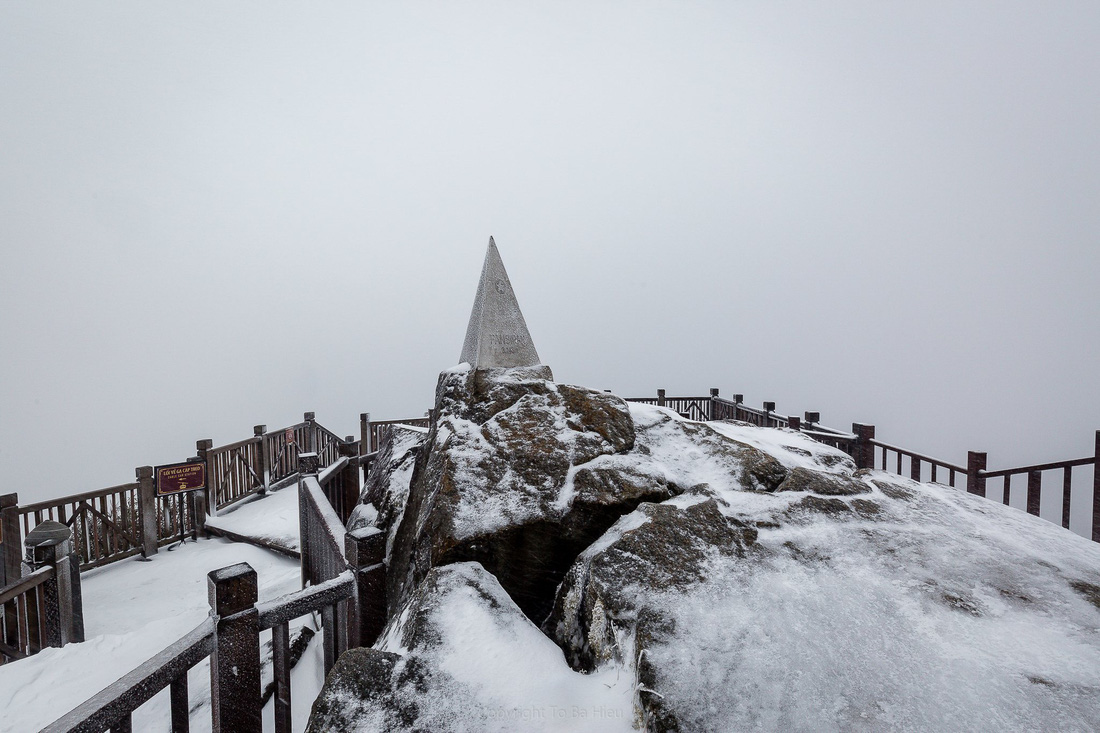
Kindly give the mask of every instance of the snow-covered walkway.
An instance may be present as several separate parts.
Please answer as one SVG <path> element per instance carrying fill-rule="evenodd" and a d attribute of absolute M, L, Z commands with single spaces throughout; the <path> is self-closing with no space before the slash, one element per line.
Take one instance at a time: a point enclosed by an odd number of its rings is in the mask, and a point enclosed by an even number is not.
<path fill-rule="evenodd" d="M 287 556 L 247 544 L 216 538 L 187 543 L 171 551 L 162 550 L 150 562 L 128 559 L 82 574 L 81 581 L 87 642 L 47 650 L 24 660 L 0 666 L 0 733 L 24 733 L 40 729 L 90 697 L 198 625 L 208 615 L 207 572 L 240 562 L 248 562 L 258 573 L 260 601 L 271 599 L 300 588 L 300 565 Z M 313 700 L 323 681 L 320 636 L 313 640 L 294 672 L 292 696 L 296 730 L 303 730 Z M 208 660 L 190 670 L 191 731 L 210 731 Z M 134 731 L 170 731 L 169 693 L 166 689 L 135 712 Z M 268 520 L 282 492 L 293 500 L 295 491 L 283 491 L 260 501 Z M 270 654 L 270 631 L 261 636 L 261 655 Z M 271 702 L 265 707 L 265 727 L 273 728 Z M 311 622 L 308 617 L 297 620 L 297 626 Z M 263 684 L 272 677 L 268 667 Z M 296 507 L 293 516 L 296 535 Z"/>
<path fill-rule="evenodd" d="M 292 485 L 263 496 L 255 496 L 221 512 L 219 516 L 207 518 L 207 527 L 232 539 L 247 541 L 295 556 L 300 552 L 297 486 Z"/>

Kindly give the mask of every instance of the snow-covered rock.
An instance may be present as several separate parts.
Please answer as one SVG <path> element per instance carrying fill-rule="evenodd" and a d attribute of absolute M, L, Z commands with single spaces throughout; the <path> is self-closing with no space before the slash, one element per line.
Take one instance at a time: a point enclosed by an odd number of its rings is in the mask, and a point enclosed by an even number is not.
<path fill-rule="evenodd" d="M 609 733 L 632 730 L 633 675 L 610 666 L 596 674 L 581 674 L 569 668 L 560 649 L 531 623 L 491 574 L 476 563 L 461 563 L 433 569 L 396 615 L 375 649 L 353 649 L 343 654 L 314 705 L 309 732 L 340 733 L 354 731 L 512 731 L 525 729 Z"/>
<path fill-rule="evenodd" d="M 371 504 L 360 517 L 393 533 L 387 561 L 390 626 L 375 649 L 349 651 L 331 675 L 314 712 L 314 730 L 608 730 L 638 728 L 655 731 L 1096 730 L 1100 724 L 1100 546 L 1033 516 L 948 488 L 856 468 L 846 455 L 794 431 L 688 421 L 671 411 L 552 382 L 548 368 L 451 370 L 440 375 L 434 423 L 427 434 L 400 437 L 371 473 Z"/>
<path fill-rule="evenodd" d="M 419 452 L 407 499 L 388 560 L 387 599 L 391 613 L 402 603 L 434 566 L 474 560 L 493 573 L 518 605 L 536 622 L 541 622 L 552 608 L 554 591 L 574 558 L 620 517 L 644 501 L 662 501 L 687 488 L 653 473 L 651 464 L 614 460 L 635 449 L 636 433 L 627 402 L 610 394 L 554 383 L 547 367 L 506 369 L 454 369 L 443 373 L 438 384 L 435 417 L 425 445 Z"/>

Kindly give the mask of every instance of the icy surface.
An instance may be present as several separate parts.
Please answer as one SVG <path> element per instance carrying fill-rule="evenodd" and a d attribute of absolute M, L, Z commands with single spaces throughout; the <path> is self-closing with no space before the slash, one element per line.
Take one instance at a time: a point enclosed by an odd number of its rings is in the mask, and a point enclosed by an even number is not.
<path fill-rule="evenodd" d="M 0 666 L 0 733 L 22 733 L 38 730 L 92 696 L 194 628 L 208 616 L 207 572 L 240 562 L 248 562 L 258 573 L 260 601 L 270 599 L 300 588 L 299 564 L 286 556 L 246 544 L 212 539 L 186 543 L 173 551 L 162 549 L 150 562 L 128 559 L 82 574 L 81 581 L 87 642 L 46 650 L 27 659 Z M 293 674 L 296 729 L 304 729 L 310 704 L 322 682 L 317 661 L 313 658 L 321 647 L 319 636 L 313 640 Z M 208 660 L 191 669 L 188 677 L 192 732 L 210 731 Z M 134 731 L 170 731 L 170 713 L 167 689 L 135 711 Z M 273 716 L 269 702 L 264 716 Z M 271 635 L 265 631 L 262 641 L 268 641 Z"/>

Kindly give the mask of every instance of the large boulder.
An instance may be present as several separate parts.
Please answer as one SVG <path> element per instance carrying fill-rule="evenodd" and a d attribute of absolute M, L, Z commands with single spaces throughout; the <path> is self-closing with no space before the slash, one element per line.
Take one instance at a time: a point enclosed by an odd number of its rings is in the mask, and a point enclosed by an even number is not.
<path fill-rule="evenodd" d="M 612 395 L 554 383 L 548 368 L 480 369 L 456 368 L 440 375 L 434 419 L 425 447 L 420 451 L 403 514 L 388 561 L 388 602 L 391 612 L 406 599 L 433 566 L 476 560 L 495 574 L 519 605 L 534 618 L 547 615 L 557 583 L 573 558 L 616 519 L 644 499 L 663 499 L 671 495 L 667 486 L 639 486 L 640 497 L 621 497 L 613 489 L 589 492 L 585 498 L 599 509 L 590 517 L 565 518 L 571 513 L 567 487 L 574 471 L 598 458 L 628 451 L 634 446 L 634 428 L 625 402 Z"/>
<path fill-rule="evenodd" d="M 576 557 L 620 517 L 644 502 L 662 502 L 702 482 L 716 486 L 714 490 L 776 489 L 789 473 L 786 467 L 760 450 L 734 441 L 703 424 L 686 422 L 666 410 L 643 411 L 640 425 L 627 402 L 610 394 L 553 382 L 548 367 L 473 370 L 465 366 L 443 372 L 438 383 L 435 416 L 424 446 L 419 450 L 406 501 L 388 560 L 387 601 L 392 614 L 433 567 L 474 560 L 491 572 L 530 618 L 540 624 L 551 612 L 555 590 Z M 696 470 L 680 470 L 695 457 Z"/>
<path fill-rule="evenodd" d="M 520 729 L 624 733 L 633 730 L 632 675 L 609 667 L 597 674 L 581 674 L 569 668 L 560 649 L 527 618 L 491 574 L 476 563 L 459 563 L 433 569 L 401 608 L 374 649 L 352 649 L 340 657 L 315 703 L 308 730 L 313 733 L 416 731 L 513 731 Z"/>
<path fill-rule="evenodd" d="M 767 730 L 1091 730 L 1100 719 L 1100 621 L 1100 547 L 1037 518 L 962 492 L 871 471 L 844 478 L 797 467 L 778 492 L 709 498 L 685 495 L 659 505 L 641 505 L 580 556 L 563 581 L 548 628 L 576 669 L 596 669 L 609 665 L 634 669 L 637 682 L 636 712 L 643 729 L 655 731 Z"/>

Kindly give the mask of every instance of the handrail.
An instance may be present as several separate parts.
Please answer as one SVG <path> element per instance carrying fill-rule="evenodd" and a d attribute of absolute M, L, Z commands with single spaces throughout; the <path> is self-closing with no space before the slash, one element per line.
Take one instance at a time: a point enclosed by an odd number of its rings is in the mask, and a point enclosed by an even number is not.
<path fill-rule="evenodd" d="M 207 449 L 208 455 L 212 453 L 226 452 L 232 450 L 238 449 L 262 440 L 262 436 L 255 435 L 248 438 L 232 443 Z"/>
<path fill-rule="evenodd" d="M 99 733 L 115 724 L 212 653 L 214 645 L 215 619 L 209 617 L 183 637 L 60 718 L 44 728 L 40 733 Z"/>
<path fill-rule="evenodd" d="M 342 555 L 344 539 L 346 532 L 345 526 L 328 500 L 315 476 L 304 476 L 301 486 L 308 494 L 309 499 L 316 507 L 323 522 L 325 531 L 335 551 Z"/>
<path fill-rule="evenodd" d="M 139 482 L 132 482 L 119 485 L 61 497 L 54 499 L 17 506 L 19 513 L 24 514 L 36 511 L 40 511 L 55 507 L 62 504 L 75 503 L 81 501 L 139 488 Z"/>
<path fill-rule="evenodd" d="M 317 479 L 320 486 L 324 486 L 335 476 L 339 474 L 339 471 L 346 467 L 349 461 L 348 456 L 343 456 L 329 465 L 319 473 Z"/>
<path fill-rule="evenodd" d="M 938 465 L 963 474 L 967 473 L 967 469 L 943 460 L 927 456 L 896 446 L 882 442 L 872 438 L 868 440 L 871 445 L 895 452 L 922 461 Z"/>
<path fill-rule="evenodd" d="M 304 421 L 278 429 L 264 432 L 261 437 L 266 438 L 282 434 L 285 435 L 286 430 L 298 430 L 307 427 L 310 423 Z"/>
<path fill-rule="evenodd" d="M 255 604 L 259 614 L 260 629 L 265 630 L 318 609 L 352 597 L 354 593 L 355 584 L 352 570 L 346 570 L 334 578 L 284 595 L 272 600 Z"/>
<path fill-rule="evenodd" d="M 1001 469 L 993 471 L 981 470 L 978 473 L 979 477 L 984 478 L 992 478 L 1001 477 L 1009 475 L 1015 475 L 1037 471 L 1055 470 L 1080 466 L 1091 465 L 1095 463 L 1095 458 L 1090 456 L 1086 458 L 1032 465 L 1017 468 Z"/>
<path fill-rule="evenodd" d="M 38 586 L 52 579 L 55 574 L 54 566 L 45 566 L 28 574 L 0 589 L 0 605 L 6 604 L 17 597 Z"/>

